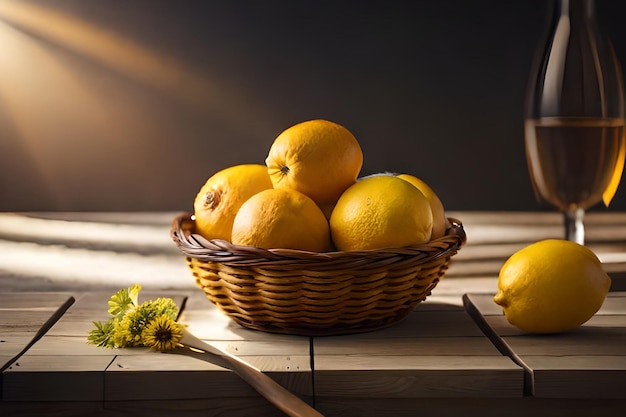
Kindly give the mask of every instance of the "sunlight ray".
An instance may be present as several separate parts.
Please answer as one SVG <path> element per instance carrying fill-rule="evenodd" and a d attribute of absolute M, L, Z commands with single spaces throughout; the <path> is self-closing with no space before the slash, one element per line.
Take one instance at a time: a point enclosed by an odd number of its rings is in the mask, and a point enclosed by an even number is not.
<path fill-rule="evenodd" d="M 0 3 L 0 18 L 26 29 L 113 70 L 172 95 L 196 109 L 210 109 L 221 114 L 226 119 L 236 121 L 238 114 L 244 112 L 250 117 L 258 116 L 259 121 L 265 120 L 262 108 L 249 104 L 245 92 L 223 82 L 211 82 L 206 72 L 200 73 L 189 68 L 178 60 L 145 47 L 113 32 L 71 15 L 40 4 L 32 4 L 24 1 L 6 0 Z"/>

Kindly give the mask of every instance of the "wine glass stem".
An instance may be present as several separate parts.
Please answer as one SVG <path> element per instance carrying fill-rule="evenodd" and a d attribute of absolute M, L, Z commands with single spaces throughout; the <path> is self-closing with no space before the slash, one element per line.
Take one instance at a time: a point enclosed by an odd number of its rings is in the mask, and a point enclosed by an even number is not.
<path fill-rule="evenodd" d="M 565 238 L 568 240 L 573 241 L 579 244 L 584 245 L 585 237 L 584 225 L 583 220 L 585 212 L 581 207 L 576 209 L 568 210 L 564 212 Z"/>

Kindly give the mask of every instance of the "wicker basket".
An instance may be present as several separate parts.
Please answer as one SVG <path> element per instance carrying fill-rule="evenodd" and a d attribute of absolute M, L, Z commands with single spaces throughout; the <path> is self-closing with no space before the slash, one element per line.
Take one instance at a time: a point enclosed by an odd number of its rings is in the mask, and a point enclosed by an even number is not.
<path fill-rule="evenodd" d="M 446 236 L 423 245 L 370 251 L 315 253 L 284 249 L 267 250 L 237 245 L 221 240 L 207 240 L 194 232 L 194 223 L 190 213 L 185 213 L 174 218 L 170 235 L 183 253 L 198 285 L 212 302 L 234 321 L 245 327 L 266 332 L 313 336 L 332 335 L 365 332 L 389 326 L 401 320 L 428 296 L 446 272 L 451 258 L 465 242 L 465 233 L 461 222 L 449 218 L 452 225 Z"/>

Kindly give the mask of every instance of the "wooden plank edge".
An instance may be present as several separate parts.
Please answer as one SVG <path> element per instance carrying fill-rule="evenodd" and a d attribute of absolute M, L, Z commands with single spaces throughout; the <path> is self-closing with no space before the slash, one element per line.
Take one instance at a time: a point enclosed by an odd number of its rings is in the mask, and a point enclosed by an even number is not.
<path fill-rule="evenodd" d="M 0 367 L 0 401 L 3 397 L 3 385 L 4 387 L 3 375 L 4 371 L 8 368 L 31 348 L 37 341 L 43 337 L 64 314 L 71 305 L 75 302 L 75 298 L 73 296 L 69 296 L 67 300 L 56 310 L 40 328 L 22 350 L 1 366 Z"/>
<path fill-rule="evenodd" d="M 44 323 L 22 350 L 0 368 L 0 374 L 3 372 L 25 353 L 40 339 L 49 331 L 52 327 L 65 313 L 70 306 L 75 302 L 75 298 L 71 295 Z"/>
<path fill-rule="evenodd" d="M 532 369 L 524 362 L 520 356 L 516 354 L 506 341 L 497 334 L 490 326 L 475 304 L 472 302 L 470 294 L 463 294 L 462 298 L 463 304 L 467 312 L 477 325 L 498 350 L 502 354 L 511 358 L 512 361 L 524 369 L 524 395 L 530 396 L 534 396 L 534 375 Z"/>

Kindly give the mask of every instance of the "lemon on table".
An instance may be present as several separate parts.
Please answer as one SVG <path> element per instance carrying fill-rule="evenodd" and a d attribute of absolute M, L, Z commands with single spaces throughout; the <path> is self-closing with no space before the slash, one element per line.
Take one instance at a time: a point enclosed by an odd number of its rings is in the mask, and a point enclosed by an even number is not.
<path fill-rule="evenodd" d="M 327 120 L 317 119 L 299 123 L 286 129 L 275 139 L 270 148 L 266 163 L 274 188 L 288 188 L 296 190 L 308 196 L 321 206 L 331 205 L 335 203 L 343 191 L 355 182 L 363 164 L 363 153 L 357 140 L 349 130 L 338 124 Z"/>
<path fill-rule="evenodd" d="M 570 241 L 557 239 L 549 239 L 534 243 L 516 252 L 505 262 L 500 271 L 498 281 L 498 291 L 494 298 L 494 302 L 501 306 L 508 322 L 528 333 L 557 333 L 575 329 L 590 319 L 601 307 L 611 285 L 611 281 L 598 258 L 589 248 Z"/>
<path fill-rule="evenodd" d="M 406 181 L 394 176 L 372 176 L 358 181 L 344 192 L 339 199 L 331 214 L 330 221 L 331 237 L 338 250 L 345 251 L 378 249 L 386 247 L 399 247 L 425 243 L 430 240 L 433 221 L 432 212 L 428 200 L 418 189 Z"/>
<path fill-rule="evenodd" d="M 242 204 L 253 195 L 272 186 L 266 166 L 259 164 L 243 164 L 229 167 L 217 172 L 209 178 L 201 188 L 195 198 L 194 203 L 195 228 L 197 233 L 208 239 L 221 239 L 230 241 L 233 222 L 236 214 Z"/>
<path fill-rule="evenodd" d="M 277 248 L 292 249 L 315 252 L 325 252 L 330 250 L 331 246 L 329 227 L 328 221 L 319 207 L 306 195 L 291 189 L 268 189 L 255 194 L 241 206 L 235 217 L 232 229 L 232 244 L 250 246 L 267 249 Z"/>

